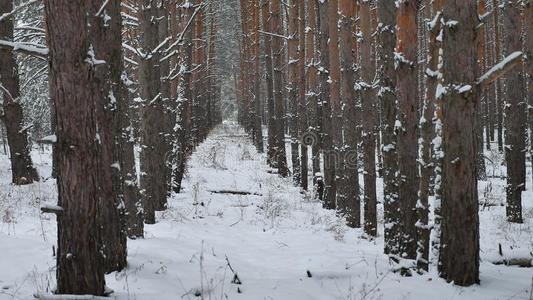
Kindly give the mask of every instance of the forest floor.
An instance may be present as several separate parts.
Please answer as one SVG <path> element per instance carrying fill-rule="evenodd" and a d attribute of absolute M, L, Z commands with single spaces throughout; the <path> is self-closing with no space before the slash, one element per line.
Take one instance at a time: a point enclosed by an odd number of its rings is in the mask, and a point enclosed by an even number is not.
<path fill-rule="evenodd" d="M 183 192 L 172 197 L 167 211 L 158 213 L 156 225 L 146 225 L 146 239 L 129 240 L 128 268 L 122 272 L 109 274 L 105 280 L 117 299 L 247 299 L 327 300 L 341 299 L 531 299 L 533 283 L 533 269 L 499 265 L 491 263 L 513 258 L 533 258 L 533 194 L 530 187 L 532 172 L 528 169 L 528 190 L 524 194 L 524 224 L 508 224 L 505 220 L 503 168 L 498 152 L 487 152 L 489 180 L 480 182 L 481 284 L 466 288 L 454 286 L 440 279 L 434 269 L 423 275 L 404 277 L 392 272 L 388 259 L 383 253 L 382 210 L 380 205 L 380 236 L 374 240 L 366 239 L 360 229 L 350 229 L 331 211 L 324 210 L 312 195 L 302 193 L 292 184 L 292 180 L 280 178 L 267 167 L 265 155 L 257 152 L 242 130 L 234 124 L 225 123 L 214 130 L 191 157 Z M 46 203 L 54 203 L 56 198 L 55 180 L 50 179 L 51 165 L 50 151 L 35 150 L 32 156 L 44 180 L 28 186 L 17 187 L 10 184 L 9 162 L 6 155 L 0 155 L 0 299 L 31 299 L 35 293 L 49 293 L 55 287 L 55 259 L 52 251 L 56 241 L 56 217 L 39 214 L 39 207 Z M 250 195 L 231 194 L 226 192 L 246 192 Z"/>

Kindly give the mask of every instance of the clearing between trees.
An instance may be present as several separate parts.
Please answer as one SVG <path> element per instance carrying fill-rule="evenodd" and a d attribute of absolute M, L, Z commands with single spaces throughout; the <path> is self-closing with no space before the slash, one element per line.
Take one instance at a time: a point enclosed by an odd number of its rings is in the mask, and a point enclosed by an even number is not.
<path fill-rule="evenodd" d="M 182 193 L 171 196 L 167 211 L 156 213 L 157 224 L 145 226 L 145 239 L 128 240 L 128 266 L 124 271 L 108 274 L 105 281 L 116 299 L 291 299 L 295 300 L 360 299 L 531 299 L 532 269 L 494 264 L 516 261 L 521 258 L 531 258 L 533 247 L 533 210 L 531 189 L 524 193 L 524 224 L 515 224 L 506 222 L 505 209 L 498 199 L 504 199 L 501 159 L 495 151 L 486 154 L 494 163 L 488 165 L 489 180 L 480 182 L 480 227 L 481 241 L 480 285 L 458 287 L 441 279 L 434 268 L 425 274 L 405 278 L 394 272 L 387 255 L 383 254 L 383 208 L 378 204 L 379 236 L 374 239 L 367 238 L 361 229 L 349 228 L 344 220 L 337 217 L 334 210 L 325 210 L 314 195 L 303 193 L 293 183 L 291 178 L 281 178 L 266 164 L 266 155 L 257 153 L 251 141 L 239 126 L 231 122 L 226 122 L 214 129 L 205 141 L 197 147 L 189 162 Z M 9 161 L 6 155 L 0 155 L 0 266 L 0 299 L 31 299 L 35 295 L 50 295 L 55 286 L 56 219 L 53 215 L 40 213 L 40 208 L 47 203 L 54 204 L 57 196 L 55 180 L 51 179 L 51 151 L 32 151 L 32 157 L 41 175 L 48 179 L 25 186 L 10 185 Z M 380 179 L 378 183 L 378 193 L 382 192 Z"/>

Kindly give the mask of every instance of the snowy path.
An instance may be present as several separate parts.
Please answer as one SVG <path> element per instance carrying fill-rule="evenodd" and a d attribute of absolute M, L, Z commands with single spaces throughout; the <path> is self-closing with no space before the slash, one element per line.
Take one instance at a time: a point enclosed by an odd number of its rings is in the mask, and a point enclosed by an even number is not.
<path fill-rule="evenodd" d="M 485 261 L 481 263 L 481 285 L 468 288 L 457 287 L 440 280 L 434 272 L 420 276 L 405 278 L 389 272 L 388 260 L 382 253 L 382 236 L 374 242 L 361 238 L 361 231 L 347 228 L 332 212 L 323 210 L 320 204 L 303 194 L 286 179 L 270 174 L 263 155 L 257 154 L 251 142 L 236 125 L 226 124 L 217 128 L 192 156 L 183 192 L 170 200 L 169 210 L 158 214 L 158 224 L 146 226 L 146 239 L 129 241 L 129 268 L 123 272 L 108 275 L 107 282 L 119 299 L 202 299 L 195 294 L 207 299 L 285 299 L 289 300 L 374 299 L 529 299 L 532 280 L 531 269 L 497 266 Z M 17 222 L 8 226 L 0 222 L 0 299 L 29 299 L 34 292 L 45 291 L 54 285 L 53 259 L 51 249 L 55 239 L 55 220 L 43 219 L 35 212 L 34 205 L 22 199 L 16 208 L 25 212 L 17 214 Z M 54 199 L 53 180 L 27 188 L 31 191 L 12 190 L 21 195 L 32 193 L 39 198 Z M 482 247 L 493 243 L 485 230 L 495 231 L 500 218 L 491 214 L 482 216 Z M 524 226 L 513 238 L 523 241 L 521 251 L 531 251 L 531 223 Z M 239 191 L 255 193 L 257 195 L 239 195 L 219 193 L 213 191 Z M 483 249 L 482 258 L 490 257 L 495 250 L 492 246 Z M 228 262 L 243 283 L 239 285 L 232 283 L 234 276 Z M 46 158 L 40 162 L 46 166 Z"/>

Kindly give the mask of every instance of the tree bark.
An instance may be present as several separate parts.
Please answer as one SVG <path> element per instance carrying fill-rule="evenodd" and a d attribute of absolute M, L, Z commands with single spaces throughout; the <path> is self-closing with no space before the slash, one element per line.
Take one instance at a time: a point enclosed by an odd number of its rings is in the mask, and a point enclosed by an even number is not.
<path fill-rule="evenodd" d="M 122 26 L 120 0 L 109 0 L 103 9 L 101 1 L 92 1 L 88 12 L 89 18 L 89 37 L 95 57 L 106 62 L 95 67 L 94 78 L 104 87 L 99 90 L 100 95 L 97 109 L 97 125 L 101 151 L 99 163 L 100 209 L 99 207 L 101 230 L 101 246 L 104 258 L 106 272 L 120 271 L 127 266 L 126 258 L 127 254 L 126 245 L 125 215 L 124 206 L 124 180 L 121 173 L 123 165 L 123 145 L 120 138 L 123 126 L 122 112 L 123 106 L 123 87 L 121 78 L 123 72 L 122 49 Z"/>
<path fill-rule="evenodd" d="M 299 92 L 298 87 L 299 81 L 298 70 L 299 48 L 298 50 L 299 40 L 298 24 L 299 14 L 298 1 L 302 0 L 291 0 L 289 9 L 288 28 L 288 83 L 287 87 L 289 110 L 289 125 L 288 123 L 290 137 L 292 169 L 293 180 L 295 184 L 299 184 L 301 176 L 299 153 L 299 133 L 298 112 Z"/>
<path fill-rule="evenodd" d="M 395 131 L 395 126 L 397 114 L 396 100 L 396 75 L 394 67 L 394 58 L 393 54 L 396 41 L 396 8 L 394 2 L 386 0 L 378 0 L 378 7 L 379 19 L 382 26 L 378 28 L 379 32 L 379 46 L 378 50 L 379 72 L 379 77 L 381 85 L 378 95 L 381 106 L 381 115 L 382 157 L 383 163 L 382 167 L 384 187 L 384 235 L 385 243 L 384 252 L 387 254 L 396 255 L 400 255 L 399 248 L 400 238 L 399 227 L 400 221 L 399 217 L 398 182 L 397 139 Z"/>
<path fill-rule="evenodd" d="M 299 138 L 298 136 L 300 147 L 300 161 L 301 165 L 300 170 L 300 185 L 304 190 L 308 191 L 308 172 L 309 168 L 308 163 L 308 147 L 302 140 L 303 135 L 308 132 L 308 122 L 306 96 L 306 75 L 305 71 L 306 59 L 306 44 L 305 33 L 306 27 L 305 0 L 298 0 L 299 17 L 299 21 L 298 25 L 299 29 L 299 45 L 298 68 L 298 88 L 299 92 L 298 99 L 298 116 Z"/>
<path fill-rule="evenodd" d="M 307 87 L 307 100 L 309 107 L 309 131 L 305 137 L 301 137 L 303 143 L 311 147 L 311 153 L 313 180 L 313 188 L 316 194 L 318 187 L 321 171 L 320 165 L 321 119 L 321 105 L 319 100 L 318 75 L 317 61 L 318 57 L 316 49 L 316 40 L 318 36 L 317 25 L 317 4 L 316 0 L 307 0 L 307 10 L 308 14 L 307 18 L 308 22 L 306 34 L 306 43 Z"/>
<path fill-rule="evenodd" d="M 253 26 L 252 30 L 253 52 L 254 61 L 253 62 L 253 102 L 254 116 L 253 120 L 254 124 L 254 131 L 253 135 L 256 148 L 259 153 L 263 153 L 264 151 L 262 127 L 261 116 L 262 116 L 261 109 L 261 86 L 260 63 L 260 40 L 259 36 L 260 24 L 260 13 L 259 2 L 255 1 L 251 1 Z"/>
<path fill-rule="evenodd" d="M 355 1 L 347 0 L 339 0 L 340 22 L 340 54 L 341 76 L 341 92 L 342 120 L 342 125 L 344 133 L 344 143 L 343 148 L 344 168 L 339 176 L 342 176 L 338 189 L 338 210 L 340 214 L 346 216 L 348 226 L 357 228 L 361 226 L 360 213 L 359 178 L 358 167 L 358 138 L 356 130 L 357 124 L 357 118 L 356 95 L 354 87 L 355 83 L 355 62 L 352 53 L 352 45 L 355 41 L 355 36 L 353 30 L 355 26 L 356 9 L 356 5 Z"/>
<path fill-rule="evenodd" d="M 479 104 L 479 92 L 475 86 L 477 69 L 476 56 L 476 29 L 478 22 L 476 3 L 470 2 L 466 4 L 461 0 L 448 0 L 444 3 L 443 12 L 443 19 L 456 21 L 444 26 L 442 83 L 437 89 L 437 100 L 442 104 L 442 115 L 443 129 L 442 144 L 445 155 L 443 160 L 442 223 L 441 243 L 438 269 L 441 277 L 458 285 L 464 286 L 479 283 L 479 228 L 476 160 L 476 115 Z"/>
<path fill-rule="evenodd" d="M 276 157 L 277 166 L 279 175 L 283 177 L 288 177 L 288 171 L 285 147 L 285 129 L 283 87 L 283 63 L 284 59 L 283 52 L 283 44 L 281 38 L 275 36 L 272 40 L 273 64 L 273 79 L 274 101 L 275 106 L 274 110 L 275 120 L 275 148 L 274 152 Z M 271 5 L 272 32 L 280 36 L 283 36 L 283 29 L 281 19 L 281 0 L 272 0 Z"/>
<path fill-rule="evenodd" d="M 141 171 L 141 194 L 143 198 L 145 224 L 155 224 L 155 212 L 167 197 L 166 184 L 164 141 L 164 117 L 164 108 L 162 103 L 160 66 L 159 62 L 160 56 L 159 51 L 154 51 L 159 44 L 159 26 L 157 21 L 159 9 L 155 0 L 142 0 L 139 12 L 140 27 L 141 35 L 140 42 L 143 55 L 140 61 L 139 68 L 140 95 L 143 100 L 143 115 L 141 127 L 142 136 L 141 141 L 142 148 L 140 157 Z"/>
<path fill-rule="evenodd" d="M 400 242 L 400 253 L 403 258 L 412 259 L 416 258 L 417 241 L 416 212 L 418 196 L 418 183 L 419 183 L 417 162 L 418 152 L 418 105 L 417 62 L 417 35 L 418 27 L 417 22 L 418 0 L 400 2 L 397 13 L 397 39 L 395 53 L 395 59 L 397 75 L 397 91 L 399 107 L 398 112 L 398 133 L 397 144 L 399 177 L 400 227 L 402 238 Z"/>
<path fill-rule="evenodd" d="M 525 101 L 525 77 L 521 68 L 512 72 L 508 72 L 505 78 L 505 85 L 506 89 L 505 100 L 505 154 L 507 165 L 507 180 L 506 195 L 507 202 L 506 211 L 507 219 L 511 222 L 522 223 L 522 192 L 524 189 L 524 178 L 523 169 L 525 165 L 525 155 L 526 147 L 525 143 L 526 129 L 526 120 L 527 104 Z M 507 34 L 507 39 L 505 51 L 505 56 L 522 49 L 521 31 L 522 29 L 522 17 L 520 11 L 521 4 L 517 1 L 507 1 L 504 7 L 504 24 Z"/>
<path fill-rule="evenodd" d="M 333 124 L 332 119 L 332 112 L 330 100 L 331 86 L 329 82 L 330 76 L 330 64 L 329 43 L 331 30 L 329 28 L 331 24 L 329 20 L 329 1 L 324 1 L 318 3 L 319 21 L 319 45 L 320 61 L 319 70 L 320 92 L 320 103 L 322 115 L 321 117 L 323 126 L 321 138 L 324 163 L 324 192 L 323 207 L 329 209 L 334 209 L 336 205 L 335 178 L 335 158 L 332 133 Z"/>
<path fill-rule="evenodd" d="M 32 184 L 35 181 L 39 181 L 39 176 L 37 171 L 33 166 L 30 153 L 30 148 L 28 144 L 28 128 L 24 126 L 23 113 L 22 107 L 20 103 L 20 85 L 18 75 L 18 68 L 14 53 L 12 49 L 0 48 L 0 84 L 3 88 L 0 91 L 3 95 L 3 103 L 0 114 L 0 118 L 4 123 L 10 151 L 10 155 L 12 179 L 12 183 L 18 185 Z M 8 41 L 14 41 L 14 25 L 13 16 L 2 19 L 4 20 L 0 21 L 0 39 Z M 5 0 L 0 3 L 0 14 L 13 11 L 13 1 L 9 0 Z"/>
<path fill-rule="evenodd" d="M 376 123 L 375 118 L 376 99 L 372 87 L 375 72 L 375 68 L 371 63 L 372 59 L 371 54 L 372 41 L 370 24 L 371 20 L 370 3 L 367 1 L 359 0 L 360 14 L 360 28 L 362 37 L 359 49 L 361 65 L 360 75 L 361 81 L 357 84 L 357 88 L 360 94 L 362 109 L 362 129 L 364 172 L 364 232 L 370 236 L 377 236 L 377 206 L 376 183 L 376 165 L 375 150 L 376 146 L 375 135 L 375 127 Z"/>
<path fill-rule="evenodd" d="M 60 173 L 58 179 L 58 204 L 63 210 L 58 220 L 57 287 L 57 294 L 78 294 L 103 295 L 105 283 L 103 258 L 101 251 L 98 207 L 100 202 L 94 200 L 99 198 L 101 148 L 98 138 L 99 128 L 108 124 L 98 124 L 98 109 L 101 94 L 96 92 L 104 89 L 104 82 L 99 81 L 94 75 L 97 65 L 91 45 L 91 39 L 86 21 L 86 15 L 90 10 L 90 2 L 75 0 L 46 0 L 45 6 L 47 37 L 50 65 L 49 75 L 51 89 L 57 116 L 57 150 L 60 154 L 58 161 Z"/>

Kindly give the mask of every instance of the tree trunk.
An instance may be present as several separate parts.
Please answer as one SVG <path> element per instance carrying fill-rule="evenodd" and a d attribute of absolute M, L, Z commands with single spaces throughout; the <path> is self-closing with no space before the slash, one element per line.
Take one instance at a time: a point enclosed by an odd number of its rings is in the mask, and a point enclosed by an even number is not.
<path fill-rule="evenodd" d="M 155 0 L 143 0 L 139 14 L 141 37 L 140 41 L 143 55 L 139 65 L 139 73 L 140 95 L 143 100 L 143 115 L 141 129 L 142 134 L 141 141 L 142 148 L 140 160 L 141 166 L 141 194 L 144 199 L 144 210 L 145 224 L 155 224 L 155 212 L 158 208 L 160 203 L 164 202 L 167 194 L 165 185 L 166 181 L 164 159 L 164 118 L 160 118 L 164 113 L 161 96 L 160 66 L 159 62 L 160 56 L 159 51 L 154 51 L 159 44 L 159 26 L 157 21 L 159 9 Z"/>
<path fill-rule="evenodd" d="M 275 148 L 274 152 L 276 157 L 277 166 L 279 175 L 283 177 L 288 177 L 288 171 L 285 147 L 285 132 L 283 86 L 283 63 L 284 59 L 283 52 L 283 41 L 278 37 L 274 37 L 272 40 L 273 64 L 273 79 L 274 101 L 275 106 L 274 110 L 275 120 Z M 283 31 L 281 19 L 281 0 L 272 0 L 271 5 L 271 17 L 272 33 L 279 35 L 283 35 Z"/>
<path fill-rule="evenodd" d="M 525 152 L 526 120 L 527 104 L 525 101 L 525 77 L 521 67 L 516 70 L 508 73 L 505 77 L 505 85 L 506 89 L 505 98 L 505 154 L 507 165 L 507 181 L 506 196 L 507 202 L 506 211 L 507 219 L 511 222 L 522 223 L 522 193 L 525 181 L 524 180 L 523 169 L 525 165 Z M 522 51 L 522 42 L 521 38 L 522 22 L 521 10 L 519 1 L 508 1 L 504 8 L 504 24 L 507 34 L 505 54 L 508 55 L 516 51 Z"/>
<path fill-rule="evenodd" d="M 122 133 L 123 122 L 122 115 L 124 88 L 121 81 L 123 71 L 122 50 L 122 23 L 120 15 L 121 8 L 119 0 L 109 0 L 105 8 L 101 9 L 102 5 L 99 1 L 91 2 L 89 9 L 89 36 L 94 56 L 106 62 L 95 68 L 94 78 L 105 85 L 100 91 L 97 114 L 98 138 L 100 142 L 101 153 L 99 162 L 100 198 L 101 203 L 99 208 L 100 218 L 102 251 L 104 255 L 106 272 L 119 271 L 126 267 L 126 240 L 124 201 L 124 180 L 121 173 L 123 165 L 123 149 L 120 137 Z M 109 20 L 104 16 L 110 16 Z"/>
<path fill-rule="evenodd" d="M 298 50 L 299 40 L 298 23 L 299 13 L 298 2 L 303 0 L 291 0 L 290 2 L 288 26 L 288 83 L 287 87 L 289 110 L 289 134 L 291 138 L 291 155 L 293 180 L 295 184 L 299 184 L 301 176 L 299 153 L 299 135 L 298 110 L 299 94 L 298 87 L 299 81 L 298 70 L 299 48 Z"/>
<path fill-rule="evenodd" d="M 320 63 L 319 67 L 320 95 L 320 101 L 322 116 L 322 134 L 321 138 L 324 161 L 324 180 L 325 178 L 323 206 L 328 209 L 334 209 L 336 205 L 335 180 L 335 159 L 332 132 L 332 112 L 330 100 L 331 86 L 329 82 L 330 76 L 330 60 L 331 56 L 329 53 L 330 29 L 329 12 L 328 8 L 330 3 L 327 1 L 320 1 L 318 5 L 319 19 L 319 34 L 320 38 L 319 43 Z"/>
<path fill-rule="evenodd" d="M 435 165 L 431 155 L 431 148 L 432 142 L 435 136 L 435 128 L 433 120 L 435 113 L 436 100 L 435 98 L 437 86 L 439 82 L 439 49 L 441 49 L 441 42 L 438 37 L 441 31 L 441 26 L 442 6 L 443 0 L 437 0 L 432 2 L 431 13 L 432 22 L 429 22 L 429 38 L 427 50 L 427 67 L 425 73 L 426 79 L 425 96 L 420 124 L 421 132 L 420 155 L 419 159 L 420 163 L 420 178 L 418 196 L 421 205 L 417 205 L 417 213 L 419 225 L 417 228 L 418 241 L 417 250 L 417 266 L 419 270 L 428 270 L 430 233 L 428 218 L 430 186 L 431 178 L 434 174 L 435 169 Z"/>
<path fill-rule="evenodd" d="M 417 72 L 417 15 L 419 0 L 406 2 L 402 1 L 398 7 L 397 16 L 397 38 L 395 54 L 397 77 L 397 91 L 399 107 L 398 112 L 398 132 L 397 144 L 399 175 L 400 228 L 402 237 L 400 241 L 400 253 L 403 258 L 416 259 L 417 239 L 417 229 L 415 225 L 417 221 L 416 210 L 418 195 L 418 168 L 417 163 L 418 149 L 418 95 Z"/>
<path fill-rule="evenodd" d="M 0 93 L 3 93 L 3 104 L 1 108 L 0 117 L 4 123 L 6 130 L 7 139 L 9 146 L 10 152 L 12 183 L 18 185 L 32 184 L 35 181 L 39 181 L 39 175 L 33 165 L 31 158 L 27 132 L 29 128 L 24 126 L 22 106 L 19 102 L 20 94 L 20 87 L 18 75 L 18 66 L 12 49 L 8 49 L 0 48 L 0 84 L 1 86 Z M 2 19 L 4 20 L 0 21 L 0 39 L 8 41 L 14 41 L 14 25 L 13 16 Z M 0 13 L 7 13 L 13 11 L 13 1 L 9 0 L 3 0 L 0 4 Z"/>
<path fill-rule="evenodd" d="M 376 165 L 375 150 L 376 146 L 375 137 L 375 115 L 376 101 L 372 86 L 374 77 L 375 69 L 371 62 L 372 61 L 371 54 L 372 41 L 370 24 L 371 20 L 370 3 L 364 0 L 359 2 L 360 12 L 360 26 L 362 37 L 359 49 L 360 51 L 361 71 L 361 81 L 356 85 L 360 95 L 362 106 L 362 128 L 364 171 L 364 232 L 370 236 L 377 236 L 377 210 L 376 181 Z"/>
<path fill-rule="evenodd" d="M 449 0 L 444 3 L 443 19 L 457 21 L 444 27 L 442 84 L 437 90 L 437 100 L 442 103 L 442 113 L 443 129 L 442 144 L 445 155 L 443 160 L 442 225 L 439 265 L 439 272 L 441 277 L 458 285 L 467 286 L 479 282 L 479 230 L 478 201 L 476 165 L 476 115 L 479 104 L 479 92 L 475 86 L 476 78 L 476 30 L 478 23 L 477 11 L 475 2 L 466 3 L 461 0 Z"/>
<path fill-rule="evenodd" d="M 361 226 L 360 213 L 359 181 L 358 166 L 358 139 L 356 129 L 357 125 L 356 100 L 356 96 L 354 88 L 355 82 L 355 66 L 354 57 L 351 52 L 355 37 L 353 31 L 355 25 L 356 9 L 356 5 L 355 1 L 349 0 L 339 0 L 340 22 L 340 54 L 341 76 L 341 93 L 342 119 L 342 125 L 344 133 L 344 143 L 343 148 L 344 168 L 341 173 L 342 177 L 338 189 L 338 210 L 340 214 L 346 216 L 348 226 L 357 228 Z"/>
<path fill-rule="evenodd" d="M 253 62 L 253 102 L 254 116 L 253 120 L 254 124 L 254 132 L 253 134 L 256 148 L 259 153 L 263 153 L 264 151 L 261 116 L 261 85 L 260 62 L 260 40 L 259 36 L 260 24 L 260 15 L 259 2 L 251 1 L 253 26 L 252 30 L 253 52 L 254 61 Z"/>
<path fill-rule="evenodd" d="M 277 164 L 275 152 L 275 124 L 274 101 L 273 78 L 272 55 L 272 47 L 271 49 L 272 37 L 266 34 L 263 36 L 264 50 L 265 74 L 267 103 L 268 117 L 268 135 L 267 139 L 268 143 L 267 156 L 267 160 L 270 166 L 275 167 Z M 270 14 L 270 0 L 263 0 L 261 9 L 262 19 L 262 30 L 265 32 L 271 32 L 272 30 Z"/>
<path fill-rule="evenodd" d="M 179 64 L 182 66 L 183 72 L 180 76 L 177 94 L 176 118 L 176 122 L 179 126 L 175 126 L 175 135 L 174 154 L 176 166 L 173 172 L 173 189 L 175 193 L 181 193 L 182 181 L 185 171 L 188 154 L 191 150 L 192 146 L 190 140 L 190 135 L 192 111 L 192 76 L 191 72 L 192 66 L 192 52 L 193 28 L 188 28 L 183 37 L 183 43 L 179 50 Z M 183 32 L 193 16 L 194 8 L 190 0 L 182 0 L 179 6 L 181 19 L 180 18 L 179 33 Z"/>
<path fill-rule="evenodd" d="M 312 158 L 313 188 L 316 194 L 318 190 L 319 178 L 321 178 L 320 157 L 321 115 L 321 105 L 319 101 L 319 93 L 317 77 L 318 73 L 317 62 L 316 45 L 315 41 L 318 36 L 317 25 L 317 2 L 314 0 L 307 0 L 307 10 L 308 14 L 307 19 L 308 21 L 306 33 L 306 46 L 307 50 L 306 54 L 307 76 L 307 95 L 309 111 L 309 131 L 306 135 L 301 137 L 303 143 L 311 147 Z"/>
<path fill-rule="evenodd" d="M 50 61 L 49 79 L 57 116 L 57 149 L 60 154 L 58 160 L 60 175 L 57 180 L 58 186 L 59 205 L 62 209 L 58 217 L 57 287 L 57 294 L 78 294 L 103 295 L 105 283 L 103 257 L 100 251 L 99 207 L 100 185 L 102 150 L 98 139 L 99 129 L 108 124 L 98 124 L 98 109 L 101 94 L 95 91 L 103 90 L 105 83 L 93 76 L 98 66 L 98 61 L 92 48 L 86 18 L 91 2 L 71 0 L 67 1 L 55 0 L 46 0 L 45 6 L 47 37 Z"/>
<path fill-rule="evenodd" d="M 381 107 L 382 162 L 383 161 L 382 169 L 384 186 L 384 233 L 385 245 L 384 250 L 386 254 L 396 255 L 400 255 L 399 248 L 400 238 L 399 227 L 400 221 L 398 195 L 398 182 L 397 139 L 395 131 L 395 126 L 397 114 L 396 99 L 396 73 L 394 67 L 394 58 L 393 54 L 396 41 L 396 8 L 394 2 L 387 0 L 378 0 L 378 7 L 379 19 L 382 27 L 378 28 L 379 32 L 379 41 L 380 45 L 378 49 L 379 73 L 379 77 L 381 85 L 378 95 Z"/>
<path fill-rule="evenodd" d="M 524 10 L 525 22 L 524 26 L 525 32 L 525 45 L 524 49 L 526 50 L 525 73 L 527 75 L 526 79 L 528 90 L 528 102 L 530 120 L 529 121 L 530 136 L 529 140 L 530 144 L 530 149 L 532 160 L 533 158 L 533 1 L 529 1 L 526 5 Z M 533 168 L 533 162 L 532 165 Z"/>
<path fill-rule="evenodd" d="M 306 104 L 306 75 L 305 71 L 306 59 L 306 47 L 305 32 L 306 28 L 305 5 L 305 0 L 298 0 L 299 8 L 299 45 L 298 68 L 298 80 L 299 78 L 298 87 L 299 92 L 298 99 L 298 116 L 299 138 L 298 136 L 300 147 L 300 161 L 301 165 L 300 169 L 301 177 L 299 182 L 302 188 L 307 191 L 308 189 L 308 146 L 302 141 L 302 137 L 307 133 L 308 129 L 307 102 Z"/>

